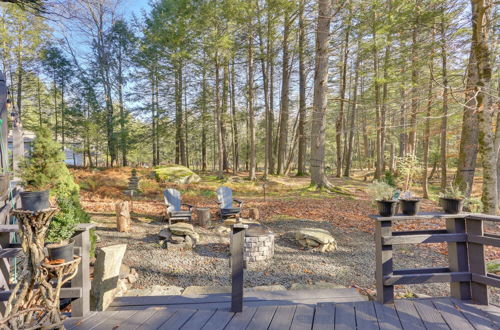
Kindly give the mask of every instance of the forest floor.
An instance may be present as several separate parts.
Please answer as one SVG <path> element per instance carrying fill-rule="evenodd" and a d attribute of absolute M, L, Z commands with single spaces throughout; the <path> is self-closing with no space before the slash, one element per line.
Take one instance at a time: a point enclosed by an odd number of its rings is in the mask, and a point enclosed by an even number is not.
<path fill-rule="evenodd" d="M 197 247 L 191 251 L 169 251 L 158 245 L 157 234 L 164 225 L 165 207 L 163 201 L 162 191 L 166 186 L 181 190 L 184 202 L 200 207 L 210 207 L 214 217 L 217 210 L 215 189 L 223 184 L 233 188 L 235 197 L 244 200 L 243 217 L 247 214 L 249 208 L 258 208 L 261 222 L 276 234 L 275 255 L 272 261 L 257 267 L 250 267 L 246 273 L 245 286 L 250 287 L 269 285 L 282 285 L 289 289 L 294 284 L 320 284 L 325 282 L 335 286 L 360 287 L 373 294 L 374 286 L 374 245 L 373 241 L 374 223 L 368 216 L 377 212 L 366 192 L 365 173 L 359 172 L 351 179 L 329 178 L 340 191 L 336 193 L 309 189 L 309 178 L 272 176 L 265 183 L 261 181 L 253 182 L 246 180 L 244 172 L 237 176 L 227 175 L 225 180 L 219 180 L 211 173 L 201 173 L 202 181 L 194 184 L 159 184 L 152 176 L 149 169 L 139 169 L 141 195 L 134 198 L 131 204 L 133 226 L 129 233 L 116 232 L 115 203 L 121 200 L 131 200 L 124 194 L 130 175 L 130 168 L 113 168 L 88 170 L 76 169 L 72 170 L 81 187 L 82 204 L 98 227 L 96 231 L 100 239 L 98 247 L 121 243 L 128 243 L 124 264 L 136 269 L 140 276 L 133 289 L 143 289 L 158 285 L 184 288 L 188 286 L 230 286 L 230 274 L 228 266 L 228 240 L 213 229 L 196 228 L 201 238 Z M 424 244 L 417 247 L 405 245 L 395 248 L 394 268 L 446 267 L 447 262 L 447 247 L 443 244 Z M 323 253 L 302 249 L 286 234 L 304 226 L 328 229 L 337 242 L 338 248 L 335 252 Z M 415 286 L 395 287 L 400 297 L 421 294 L 434 296 L 447 295 L 449 284 L 432 284 Z M 445 228 L 441 220 L 398 223 L 394 226 L 399 230 L 430 229 Z M 438 210 L 437 202 L 424 200 L 421 207 L 423 211 Z M 500 259 L 499 249 L 488 249 L 487 260 Z M 493 300 L 500 303 L 500 295 L 495 290 Z"/>

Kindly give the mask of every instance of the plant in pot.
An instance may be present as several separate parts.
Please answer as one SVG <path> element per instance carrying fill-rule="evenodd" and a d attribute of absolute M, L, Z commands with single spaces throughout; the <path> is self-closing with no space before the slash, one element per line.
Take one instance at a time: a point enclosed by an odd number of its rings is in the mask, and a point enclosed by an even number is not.
<path fill-rule="evenodd" d="M 462 212 L 463 207 L 465 198 L 465 194 L 458 188 L 454 187 L 452 183 L 449 188 L 445 189 L 444 193 L 440 193 L 440 203 L 442 207 L 444 212 L 448 214 L 457 214 Z"/>
<path fill-rule="evenodd" d="M 386 183 L 378 181 L 375 181 L 368 186 L 368 190 L 370 194 L 377 203 L 379 212 L 380 215 L 386 217 L 394 216 L 396 212 L 398 200 L 395 196 L 396 193 L 393 187 Z"/>
<path fill-rule="evenodd" d="M 404 157 L 399 158 L 397 165 L 399 175 L 404 179 L 403 186 L 403 192 L 399 200 L 400 202 L 401 210 L 403 214 L 412 216 L 417 214 L 419 210 L 420 200 L 414 196 L 411 190 L 412 186 L 415 176 L 421 173 L 421 166 L 419 161 L 417 157 L 413 155 L 409 155 Z"/>
<path fill-rule="evenodd" d="M 75 234 L 76 222 L 75 209 L 73 208 L 71 198 L 65 198 L 58 198 L 57 203 L 60 210 L 52 220 L 51 224 L 47 233 L 46 238 L 47 243 L 46 247 L 48 251 L 48 259 L 52 262 L 68 262 L 73 260 L 74 241 L 71 237 Z"/>

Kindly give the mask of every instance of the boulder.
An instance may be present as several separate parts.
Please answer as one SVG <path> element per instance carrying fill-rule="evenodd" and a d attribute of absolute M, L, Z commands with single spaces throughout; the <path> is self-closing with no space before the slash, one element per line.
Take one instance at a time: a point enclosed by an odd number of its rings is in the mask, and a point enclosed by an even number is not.
<path fill-rule="evenodd" d="M 155 178 L 160 182 L 172 182 L 180 184 L 185 184 L 196 183 L 201 181 L 201 179 L 198 175 L 188 168 L 184 166 L 170 164 L 172 165 L 164 165 L 156 167 L 153 171 Z"/>
<path fill-rule="evenodd" d="M 197 234 L 194 230 L 193 225 L 188 223 L 178 222 L 179 223 L 172 224 L 169 228 L 172 234 L 182 236 L 190 236 L 194 243 L 194 246 L 199 240 L 199 234 Z"/>
<path fill-rule="evenodd" d="M 92 310 L 101 311 L 106 310 L 115 297 L 119 292 L 123 293 L 123 283 L 119 283 L 120 271 L 127 244 L 120 244 L 101 248 L 102 249 L 97 250 L 97 254 L 94 272 L 94 276 L 91 287 L 91 300 L 90 302 Z"/>
<path fill-rule="evenodd" d="M 227 234 L 231 233 L 231 229 L 229 227 L 223 226 L 219 226 L 214 230 L 220 235 L 227 235 Z"/>
<path fill-rule="evenodd" d="M 168 227 L 169 226 L 167 226 L 160 230 L 160 231 L 158 235 L 161 241 L 162 240 L 169 240 L 171 238 L 172 234 Z"/>
<path fill-rule="evenodd" d="M 317 248 L 321 252 L 327 252 L 334 251 L 337 247 L 336 241 L 330 233 L 326 230 L 318 228 L 305 228 L 299 230 L 295 232 L 295 238 L 299 244 L 305 248 Z"/>

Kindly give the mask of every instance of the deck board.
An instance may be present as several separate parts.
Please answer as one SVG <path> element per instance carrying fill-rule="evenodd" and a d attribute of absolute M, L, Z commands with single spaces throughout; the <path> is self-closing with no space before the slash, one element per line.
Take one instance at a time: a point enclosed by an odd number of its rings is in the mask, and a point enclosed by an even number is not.
<path fill-rule="evenodd" d="M 422 321 L 412 301 L 410 300 L 396 300 L 395 303 L 396 310 L 398 314 L 399 319 L 402 325 L 405 330 L 421 330 L 425 329 L 424 323 Z"/>
<path fill-rule="evenodd" d="M 180 309 L 158 328 L 158 329 L 165 330 L 169 330 L 180 329 L 197 311 L 198 310 L 186 309 Z"/>
<path fill-rule="evenodd" d="M 244 307 L 242 312 L 240 313 L 236 313 L 229 323 L 228 324 L 225 329 L 228 330 L 236 330 L 245 329 L 251 321 L 253 317 L 257 310 L 257 307 Z"/>
<path fill-rule="evenodd" d="M 356 325 L 355 312 L 354 303 L 345 303 L 336 305 L 335 316 L 335 329 L 338 330 L 356 329 Z"/>
<path fill-rule="evenodd" d="M 440 312 L 443 318 L 451 329 L 458 329 L 465 330 L 474 329 L 474 328 L 460 311 L 457 309 L 449 298 L 441 298 L 439 299 L 433 299 L 433 303 Z"/>
<path fill-rule="evenodd" d="M 397 313 L 393 305 L 385 305 L 378 303 L 374 303 L 374 307 L 375 309 L 378 322 L 380 329 L 387 330 L 396 330 L 403 329 Z"/>
<path fill-rule="evenodd" d="M 479 330 L 499 329 L 498 322 L 500 314 L 500 308 L 493 306 L 477 306 L 468 301 L 461 301 L 454 298 L 437 298 L 396 300 L 394 305 L 383 305 L 377 302 L 363 300 L 356 297 L 352 302 L 321 302 L 315 297 L 308 296 L 303 293 L 292 296 L 302 301 L 312 301 L 316 298 L 317 304 L 290 303 L 279 299 L 270 293 L 261 296 L 271 300 L 255 300 L 244 304 L 243 313 L 232 313 L 221 301 L 210 304 L 205 302 L 214 299 L 207 296 L 204 303 L 194 303 L 175 305 L 142 305 L 134 304 L 125 306 L 117 310 L 102 312 L 91 312 L 85 317 L 65 320 L 66 329 L 130 330 L 134 329 L 151 330 L 155 329 L 214 330 L 232 330 L 241 329 L 258 330 L 265 329 L 322 330 L 333 329 L 337 330 L 348 329 L 368 330 L 373 329 L 393 330 L 404 329 L 475 329 Z M 283 304 L 270 305 L 273 300 Z M 279 293 L 280 298 L 291 296 Z"/>
<path fill-rule="evenodd" d="M 335 310 L 336 306 L 332 303 L 326 303 L 328 304 L 322 303 L 317 305 L 314 317 L 313 324 L 313 330 L 333 330 L 335 322 Z"/>
<path fill-rule="evenodd" d="M 289 329 L 291 325 L 296 308 L 296 306 L 294 305 L 288 305 L 286 306 L 279 306 L 276 311 L 270 325 L 268 329 L 270 330 Z"/>
<path fill-rule="evenodd" d="M 174 315 L 177 311 L 165 308 L 164 308 L 157 310 L 151 317 L 143 322 L 137 329 L 143 330 L 152 329 L 156 329 L 159 327 Z"/>
<path fill-rule="evenodd" d="M 424 324 L 427 329 L 450 329 L 441 315 L 441 314 L 435 307 L 431 300 L 414 300 L 413 302 L 415 307 L 421 318 Z"/>
<path fill-rule="evenodd" d="M 309 306 L 305 305 L 298 305 L 295 311 L 295 312 L 290 329 L 291 330 L 296 330 L 311 329 L 313 324 L 314 314 L 314 307 Z"/>
<path fill-rule="evenodd" d="M 227 310 L 217 310 L 204 326 L 201 328 L 204 330 L 221 330 L 225 328 L 226 326 L 231 320 L 235 314 L 235 313 L 231 312 Z M 190 327 L 186 327 L 187 330 Z"/>
<path fill-rule="evenodd" d="M 355 309 L 356 323 L 357 328 L 370 330 L 371 329 L 375 330 L 380 328 L 379 327 L 373 302 L 369 301 L 367 302 L 359 302 L 354 304 Z"/>

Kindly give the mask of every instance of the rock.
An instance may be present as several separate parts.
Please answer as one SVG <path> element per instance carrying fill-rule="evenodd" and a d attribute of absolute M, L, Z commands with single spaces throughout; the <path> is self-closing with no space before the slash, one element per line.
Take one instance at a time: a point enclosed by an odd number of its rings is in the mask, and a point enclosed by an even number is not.
<path fill-rule="evenodd" d="M 130 267 L 124 264 L 123 263 L 120 267 L 120 279 L 124 279 L 125 278 L 129 275 L 131 271 Z"/>
<path fill-rule="evenodd" d="M 94 276 L 91 287 L 91 310 L 101 311 L 106 310 L 118 292 L 124 288 L 118 288 L 119 283 L 118 283 L 122 262 L 127 246 L 126 244 L 120 244 L 101 248 L 97 252 L 96 261 L 94 271 Z"/>
<path fill-rule="evenodd" d="M 259 210 L 256 208 L 250 208 L 249 211 L 249 218 L 253 220 L 259 220 L 260 216 L 259 215 Z"/>
<path fill-rule="evenodd" d="M 231 233 L 231 229 L 229 227 L 223 226 L 218 226 L 215 230 L 218 234 L 222 235 L 226 235 L 230 233 Z"/>
<path fill-rule="evenodd" d="M 344 288 L 346 287 L 335 283 L 331 283 L 323 281 L 320 281 L 313 284 L 293 283 L 292 284 L 290 290 L 304 290 L 325 289 L 331 289 Z"/>
<path fill-rule="evenodd" d="M 183 296 L 188 295 L 204 295 L 208 294 L 225 293 L 230 293 L 231 291 L 231 286 L 189 286 L 184 290 L 182 294 Z"/>
<path fill-rule="evenodd" d="M 239 222 L 236 219 L 232 218 L 228 219 L 227 219 L 223 221 L 224 226 L 230 227 L 236 223 L 237 222 Z M 259 222 L 251 219 L 240 218 L 240 219 L 239 223 L 248 224 L 260 224 Z"/>
<path fill-rule="evenodd" d="M 192 224 L 181 222 L 177 222 L 168 227 L 170 231 L 174 234 L 179 235 L 185 235 L 189 233 L 194 232 L 194 228 Z"/>
<path fill-rule="evenodd" d="M 161 241 L 162 240 L 169 240 L 172 235 L 171 231 L 169 230 L 168 226 L 167 226 L 162 229 L 161 230 L 158 235 Z"/>
<path fill-rule="evenodd" d="M 158 296 L 177 295 L 181 295 L 183 289 L 182 287 L 174 286 L 168 286 L 154 285 L 154 286 L 144 289 L 136 289 L 128 290 L 128 292 L 124 295 L 127 296 Z"/>
<path fill-rule="evenodd" d="M 123 279 L 119 279 L 117 283 L 117 289 L 116 287 L 115 297 L 119 297 L 124 295 L 128 290 L 127 283 L 127 281 Z"/>
<path fill-rule="evenodd" d="M 201 179 L 198 175 L 188 168 L 184 166 L 171 164 L 172 165 L 165 165 L 156 167 L 153 171 L 155 177 L 157 181 L 162 182 L 174 182 L 180 184 L 185 184 L 196 183 L 201 181 Z"/>
<path fill-rule="evenodd" d="M 170 242 L 174 244 L 180 244 L 185 242 L 185 237 L 183 236 L 172 235 L 169 241 Z"/>
<path fill-rule="evenodd" d="M 285 286 L 281 285 L 269 285 L 267 286 L 258 286 L 250 288 L 245 288 L 244 290 L 245 292 L 264 291 L 285 291 L 287 290 Z"/>
<path fill-rule="evenodd" d="M 316 228 L 305 228 L 299 230 L 295 232 L 295 238 L 300 245 L 306 248 L 317 248 L 321 252 L 327 252 L 334 251 L 337 247 L 336 241 L 327 230 Z"/>

